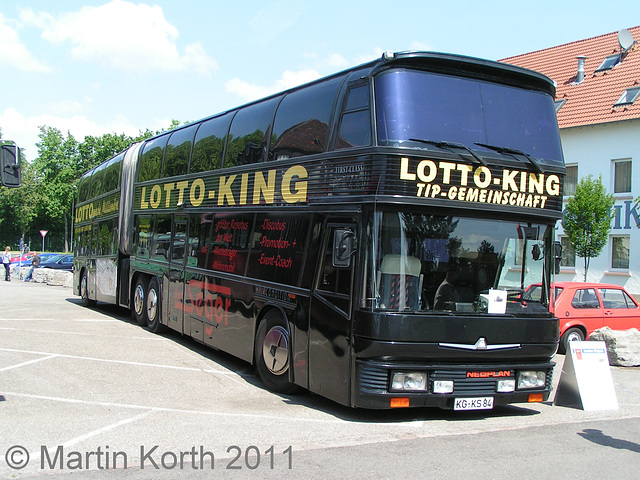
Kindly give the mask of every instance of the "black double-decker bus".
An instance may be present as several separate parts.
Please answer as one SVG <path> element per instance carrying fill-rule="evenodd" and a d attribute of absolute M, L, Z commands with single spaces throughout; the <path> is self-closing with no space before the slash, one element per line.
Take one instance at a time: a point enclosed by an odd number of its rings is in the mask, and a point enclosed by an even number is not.
<path fill-rule="evenodd" d="M 272 391 L 288 393 L 301 387 L 348 406 L 371 408 L 434 406 L 459 410 L 482 409 L 517 402 L 545 401 L 549 396 L 559 322 L 549 310 L 550 285 L 554 268 L 554 225 L 561 216 L 564 167 L 555 112 L 553 82 L 539 73 L 500 63 L 461 56 L 424 52 L 397 53 L 162 134 L 133 146 L 81 177 L 75 215 L 75 290 L 85 306 L 104 301 L 129 308 L 140 324 L 154 332 L 167 327 L 254 364 L 263 383 Z M 524 300 L 522 293 L 532 284 L 541 285 L 539 300 Z"/>

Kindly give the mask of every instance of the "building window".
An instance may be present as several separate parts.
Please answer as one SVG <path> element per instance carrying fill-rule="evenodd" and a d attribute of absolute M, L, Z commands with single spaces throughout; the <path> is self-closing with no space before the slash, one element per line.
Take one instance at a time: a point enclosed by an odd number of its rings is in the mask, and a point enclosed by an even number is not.
<path fill-rule="evenodd" d="M 635 87 L 625 90 L 625 91 L 616 102 L 613 107 L 620 106 L 629 105 L 633 104 L 640 94 L 640 87 Z"/>
<path fill-rule="evenodd" d="M 578 181 L 578 165 L 573 165 L 571 166 L 566 166 L 566 172 L 563 196 L 570 196 L 575 194 L 576 188 Z"/>
<path fill-rule="evenodd" d="M 629 236 L 617 236 L 612 237 L 611 246 L 612 244 L 611 264 L 611 268 L 616 269 L 629 269 L 629 260 L 630 238 Z"/>
<path fill-rule="evenodd" d="M 631 176 L 632 172 L 631 167 L 631 160 L 624 160 L 622 161 L 614 161 L 614 193 L 631 193 Z"/>
<path fill-rule="evenodd" d="M 602 71 L 610 70 L 620 62 L 623 56 L 620 53 L 612 55 L 606 57 L 595 71 L 595 73 Z"/>
<path fill-rule="evenodd" d="M 560 238 L 562 249 L 562 258 L 560 263 L 561 267 L 575 267 L 575 251 L 572 245 L 569 240 L 569 237 L 564 236 Z"/>

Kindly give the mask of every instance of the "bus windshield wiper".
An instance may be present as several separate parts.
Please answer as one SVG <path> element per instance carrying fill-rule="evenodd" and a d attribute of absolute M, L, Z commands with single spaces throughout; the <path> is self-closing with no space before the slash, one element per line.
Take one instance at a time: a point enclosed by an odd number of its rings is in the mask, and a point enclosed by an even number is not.
<path fill-rule="evenodd" d="M 520 155 L 524 157 L 537 169 L 540 174 L 545 172 L 541 165 L 532 157 L 528 154 L 520 150 L 514 149 L 507 147 L 498 146 L 487 144 L 475 142 L 476 145 L 490 149 L 495 151 L 501 154 L 507 154 L 515 157 L 515 155 Z"/>
<path fill-rule="evenodd" d="M 423 139 L 419 139 L 411 138 L 408 140 L 412 141 L 433 145 L 439 148 L 446 149 L 462 149 L 468 152 L 476 161 L 485 166 L 488 166 L 485 160 L 470 149 L 470 148 L 463 144 L 454 142 L 442 141 L 438 141 Z M 461 158 L 465 158 L 459 154 Z"/>

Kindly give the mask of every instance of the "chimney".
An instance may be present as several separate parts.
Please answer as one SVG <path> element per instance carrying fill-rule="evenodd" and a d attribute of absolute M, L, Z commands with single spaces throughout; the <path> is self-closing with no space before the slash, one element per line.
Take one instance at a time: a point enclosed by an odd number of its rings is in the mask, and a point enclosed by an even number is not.
<path fill-rule="evenodd" d="M 585 75 L 585 61 L 587 57 L 583 55 L 581 55 L 577 57 L 578 63 L 578 69 L 576 79 L 574 83 L 579 84 L 583 82 Z"/>

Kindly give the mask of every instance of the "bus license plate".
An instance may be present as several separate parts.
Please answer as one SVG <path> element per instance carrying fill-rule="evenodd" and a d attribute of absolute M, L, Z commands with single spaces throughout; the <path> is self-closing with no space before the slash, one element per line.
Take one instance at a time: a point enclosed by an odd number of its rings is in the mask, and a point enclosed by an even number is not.
<path fill-rule="evenodd" d="M 456 398 L 454 402 L 454 410 L 488 410 L 493 408 L 494 401 L 494 397 L 479 397 L 475 398 Z"/>

